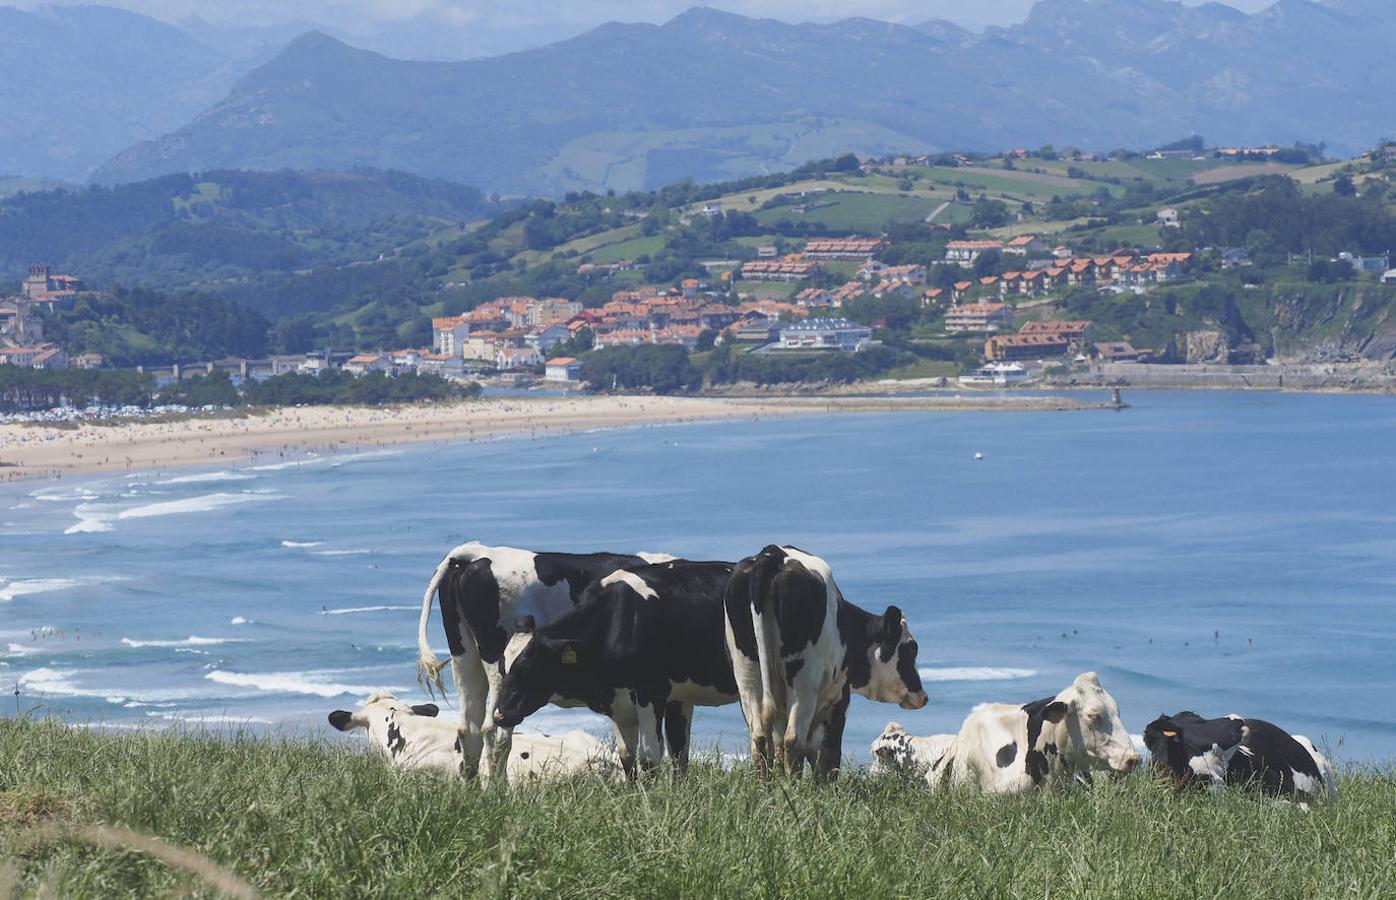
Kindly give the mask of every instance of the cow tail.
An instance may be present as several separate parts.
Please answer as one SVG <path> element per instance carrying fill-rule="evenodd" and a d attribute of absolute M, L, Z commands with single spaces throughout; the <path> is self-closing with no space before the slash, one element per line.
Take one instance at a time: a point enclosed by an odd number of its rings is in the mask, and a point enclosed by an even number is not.
<path fill-rule="evenodd" d="M 762 685 L 762 716 L 772 712 L 778 714 L 787 707 L 787 692 L 782 664 L 780 632 L 777 616 L 777 602 L 773 592 L 774 583 L 785 557 L 777 548 L 769 547 L 757 556 L 748 581 L 751 612 Z M 775 723 L 768 721 L 766 727 L 779 726 Z"/>
<path fill-rule="evenodd" d="M 472 557 L 458 556 L 455 551 L 445 557 L 437 567 L 424 593 L 419 621 L 418 644 L 419 653 L 418 664 L 418 683 L 432 697 L 439 691 L 445 697 L 445 690 L 441 674 L 447 663 L 438 660 L 430 645 L 427 634 L 432 602 L 442 584 L 444 578 L 453 566 L 472 561 Z"/>

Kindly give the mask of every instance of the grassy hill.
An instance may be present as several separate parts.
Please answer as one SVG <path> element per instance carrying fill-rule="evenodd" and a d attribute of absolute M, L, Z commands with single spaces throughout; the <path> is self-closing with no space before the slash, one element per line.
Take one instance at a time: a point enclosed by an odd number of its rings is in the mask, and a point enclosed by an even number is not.
<path fill-rule="evenodd" d="M 641 896 L 804 897 L 882 896 L 1147 898 L 1385 896 L 1396 879 L 1396 832 L 1390 821 L 1396 786 L 1390 769 L 1349 771 L 1340 780 L 1341 799 L 1303 811 L 1241 793 L 1181 795 L 1140 775 L 1094 787 L 1019 798 L 992 799 L 961 791 L 931 794 L 922 781 L 869 778 L 856 768 L 830 786 L 781 781 L 763 788 L 746 765 L 727 772 L 710 763 L 698 764 L 686 779 L 664 773 L 639 785 L 614 785 L 592 778 L 492 792 L 414 774 L 395 774 L 366 753 L 323 744 L 193 732 L 105 734 L 50 721 L 0 720 L 0 887 L 67 898 L 209 893 L 198 877 L 130 847 L 132 839 L 102 825 L 129 828 L 195 854 L 269 896 L 359 897 L 498 896 L 555 897 Z"/>

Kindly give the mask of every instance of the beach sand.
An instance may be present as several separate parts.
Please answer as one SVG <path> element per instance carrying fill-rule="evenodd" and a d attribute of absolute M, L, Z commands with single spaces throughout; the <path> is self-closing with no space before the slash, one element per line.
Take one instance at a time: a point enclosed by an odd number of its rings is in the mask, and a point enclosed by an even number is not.
<path fill-rule="evenodd" d="M 413 442 L 496 439 L 505 436 L 534 437 L 616 427 L 862 411 L 905 411 L 995 410 L 1040 411 L 1095 408 L 1099 406 L 1060 398 L 740 398 L 633 396 L 505 398 L 394 407 L 309 407 L 283 408 L 242 416 L 198 417 L 162 422 L 133 420 L 119 423 L 61 428 L 45 425 L 0 424 L 0 481 L 111 471 L 144 471 L 176 466 L 210 465 L 298 455 L 305 452 L 347 451 Z"/>

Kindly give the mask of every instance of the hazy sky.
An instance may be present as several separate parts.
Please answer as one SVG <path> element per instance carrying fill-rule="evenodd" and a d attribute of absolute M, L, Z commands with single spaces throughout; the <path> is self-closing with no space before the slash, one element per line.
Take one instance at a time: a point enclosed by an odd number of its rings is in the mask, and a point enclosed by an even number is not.
<path fill-rule="evenodd" d="M 662 21 L 696 3 L 692 0 L 610 0 L 86 0 L 140 11 L 163 19 L 174 20 L 195 14 L 220 23 L 272 24 L 299 18 L 350 29 L 357 22 L 391 22 L 427 17 L 458 26 L 475 23 L 504 28 L 550 26 L 565 22 L 585 28 L 606 21 Z M 728 0 L 710 5 L 748 15 L 759 15 L 792 21 L 831 19 L 857 15 L 900 21 L 918 21 L 936 17 L 987 24 L 1004 24 L 1021 20 L 1034 0 L 870 0 Z M 1268 6 L 1274 0 L 1226 0 L 1231 5 L 1251 12 Z M 44 0 L 18 0 L 19 7 L 41 6 Z"/>
<path fill-rule="evenodd" d="M 660 23 L 696 4 L 698 0 L 0 0 L 0 4 L 31 8 L 49 3 L 93 3 L 126 8 L 174 23 L 195 15 L 220 26 L 281 26 L 292 22 L 296 25 L 255 39 L 274 46 L 310 26 L 319 27 L 358 46 L 401 58 L 456 59 L 494 55 L 561 40 L 608 21 Z M 1035 0 L 751 0 L 722 0 L 708 5 L 750 16 L 763 16 L 794 22 L 831 20 L 855 16 L 914 23 L 933 18 L 947 18 L 972 28 L 1021 22 Z M 1270 5 L 1275 0 L 1224 0 L 1231 5 L 1252 12 Z M 224 50 L 237 55 L 249 47 L 224 45 Z M 219 38 L 204 31 L 199 37 L 218 45 Z M 1192 6 L 1203 0 L 1185 0 Z"/>

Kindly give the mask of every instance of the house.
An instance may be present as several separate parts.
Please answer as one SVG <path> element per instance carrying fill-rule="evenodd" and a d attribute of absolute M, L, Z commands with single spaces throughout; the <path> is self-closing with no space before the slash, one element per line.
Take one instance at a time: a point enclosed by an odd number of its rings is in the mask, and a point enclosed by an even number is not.
<path fill-rule="evenodd" d="M 1135 349 L 1129 342 L 1099 342 L 1092 345 L 1092 355 L 1101 362 L 1139 362 L 1144 356 L 1149 355 L 1151 351 Z"/>
<path fill-rule="evenodd" d="M 995 333 L 1010 321 L 1006 304 L 985 302 L 956 306 L 947 311 L 945 317 L 945 331 L 950 334 Z"/>
<path fill-rule="evenodd" d="M 874 238 L 852 237 L 853 238 L 812 239 L 807 242 L 802 252 L 805 259 L 820 260 L 866 261 L 871 259 L 886 247 L 886 241 Z"/>
<path fill-rule="evenodd" d="M 1069 343 L 1075 343 L 1084 340 L 1092 326 L 1092 322 L 1088 320 L 1080 320 L 1060 321 L 1042 320 L 1029 322 L 1023 325 L 1019 332 L 1020 336 L 1037 336 L 1048 335 L 1058 337 Z"/>
<path fill-rule="evenodd" d="M 496 368 L 502 371 L 517 371 L 531 369 L 543 363 L 543 357 L 537 349 L 528 346 L 520 347 L 507 346 L 497 349 L 495 360 Z"/>
<path fill-rule="evenodd" d="M 1157 223 L 1164 227 L 1168 227 L 1177 228 L 1181 227 L 1181 223 L 1179 211 L 1175 208 L 1161 208 L 1156 215 Z"/>
<path fill-rule="evenodd" d="M 470 333 L 470 323 L 465 315 L 433 318 L 432 323 L 434 339 L 433 345 L 437 353 L 448 356 L 462 356 L 463 339 Z"/>
<path fill-rule="evenodd" d="M 0 347 L 0 365 L 14 365 L 40 369 L 67 369 L 69 361 L 67 355 L 58 345 L 49 343 L 24 347 Z"/>
<path fill-rule="evenodd" d="M 1062 337 L 1049 334 L 1000 335 L 989 338 L 985 345 L 985 357 L 991 361 L 1012 361 L 1065 355 L 1070 349 L 1070 343 Z"/>
<path fill-rule="evenodd" d="M 774 245 L 760 245 L 756 249 L 758 259 L 775 259 L 779 254 L 778 248 Z"/>
<path fill-rule="evenodd" d="M 580 361 L 573 357 L 560 357 L 546 361 L 545 372 L 545 381 L 556 382 L 576 382 L 580 380 L 582 366 Z"/>
<path fill-rule="evenodd" d="M 870 327 L 839 318 L 812 318 L 807 320 L 788 324 L 780 328 L 779 350 L 831 350 L 843 352 L 855 352 L 872 344 L 872 331 Z"/>
<path fill-rule="evenodd" d="M 1396 284 L 1396 269 L 1390 269 L 1381 275 L 1381 283 L 1386 284 Z"/>
<path fill-rule="evenodd" d="M 777 339 L 779 332 L 779 323 L 775 318 L 759 315 L 753 315 L 740 321 L 727 330 L 731 340 L 736 343 L 751 344 L 766 344 Z"/>
<path fill-rule="evenodd" d="M 876 260 L 870 260 L 862 265 L 857 272 L 857 277 L 861 280 L 867 282 L 894 281 L 903 281 L 916 285 L 925 284 L 927 277 L 926 267 L 918 264 L 912 264 L 891 266 Z"/>
<path fill-rule="evenodd" d="M 805 280 L 821 272 L 822 268 L 818 264 L 806 261 L 796 256 L 788 256 L 781 260 L 758 260 L 744 263 L 741 269 L 741 278 L 750 281 L 785 282 Z"/>
<path fill-rule="evenodd" d="M 951 299 L 952 303 L 958 304 L 971 289 L 975 286 L 975 282 L 971 281 L 960 281 L 953 284 L 951 290 Z"/>
<path fill-rule="evenodd" d="M 1348 252 L 1339 253 L 1337 261 L 1346 262 L 1356 273 L 1374 273 L 1379 274 L 1384 273 L 1391 268 L 1389 253 L 1378 256 L 1366 257 Z"/>
<path fill-rule="evenodd" d="M 938 305 L 944 300 L 945 290 L 941 288 L 932 288 L 925 290 L 922 294 L 922 307 L 928 307 Z"/>
<path fill-rule="evenodd" d="M 542 300 L 527 302 L 524 322 L 525 326 L 535 328 L 564 323 L 582 311 L 582 303 L 561 298 L 546 298 Z"/>
<path fill-rule="evenodd" d="M 524 337 L 525 344 L 545 354 L 554 347 L 568 340 L 571 336 L 571 332 L 564 324 L 554 323 L 541 328 L 530 330 Z"/>
<path fill-rule="evenodd" d="M 1003 242 L 992 240 L 954 240 L 947 243 L 945 255 L 945 261 L 972 263 L 984 252 L 993 251 L 1003 252 L 1004 248 Z"/>
<path fill-rule="evenodd" d="M 700 288 L 700 283 L 697 279 L 691 278 L 687 278 L 682 280 L 680 287 L 682 296 L 688 299 L 696 299 Z"/>
<path fill-rule="evenodd" d="M 1047 248 L 1044 242 L 1033 235 L 1022 235 L 1013 238 L 1003 244 L 1002 251 L 1006 255 L 1024 256 L 1045 252 Z"/>
<path fill-rule="evenodd" d="M 81 354 L 71 359 L 70 363 L 74 368 L 83 369 L 99 369 L 105 365 L 105 359 L 102 353 L 89 352 Z"/>
<path fill-rule="evenodd" d="M 373 372 L 387 372 L 391 367 L 391 361 L 387 356 L 376 354 L 359 354 L 351 357 L 343 366 L 343 370 L 357 376 L 361 376 Z"/>
<path fill-rule="evenodd" d="M 463 359 L 491 363 L 495 362 L 497 348 L 500 342 L 500 334 L 494 331 L 482 330 L 469 333 L 462 343 L 461 355 Z"/>
<path fill-rule="evenodd" d="M 1252 261 L 1246 248 L 1238 247 L 1234 247 L 1220 250 L 1219 257 L 1221 268 L 1225 270 L 1251 266 Z"/>

